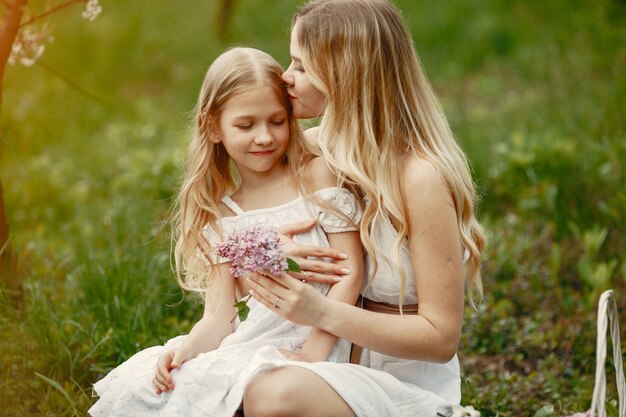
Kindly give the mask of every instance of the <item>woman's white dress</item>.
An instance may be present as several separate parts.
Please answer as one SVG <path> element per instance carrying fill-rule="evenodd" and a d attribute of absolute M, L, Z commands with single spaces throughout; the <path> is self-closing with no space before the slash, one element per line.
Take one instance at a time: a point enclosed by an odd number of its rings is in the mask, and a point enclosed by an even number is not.
<path fill-rule="evenodd" d="M 364 366 L 341 363 L 297 363 L 296 365 L 310 370 L 324 379 L 346 402 L 358 417 L 409 417 L 428 416 L 435 417 L 442 407 L 452 404 L 459 404 L 461 397 L 461 385 L 459 361 L 456 355 L 452 360 L 444 364 L 402 359 L 363 349 L 360 364 Z M 364 296 L 374 301 L 398 304 L 400 289 L 399 271 L 389 267 L 382 257 L 378 257 L 378 269 L 374 278 L 365 289 Z M 405 305 L 418 303 L 407 240 L 402 247 L 401 262 L 406 274 L 406 285 L 403 302 Z M 397 233 L 388 219 L 384 219 L 376 226 L 375 235 L 379 248 L 389 248 L 393 247 Z M 368 270 L 373 271 L 373 263 L 370 259 L 367 263 Z"/>
<path fill-rule="evenodd" d="M 108 374 L 94 385 L 94 391 L 100 398 L 88 411 L 93 416 L 190 416 L 220 416 L 231 417 L 240 406 L 245 388 L 250 378 L 265 369 L 295 363 L 285 359 L 278 348 L 297 351 L 310 335 L 311 327 L 296 325 L 287 321 L 251 298 L 248 302 L 250 310 L 247 320 L 241 323 L 237 320 L 235 331 L 224 339 L 217 349 L 197 356 L 172 372 L 175 389 L 157 396 L 152 381 L 158 356 L 183 342 L 185 335 L 170 340 L 163 346 L 156 346 L 140 351 Z M 356 230 L 352 224 L 315 204 L 308 202 L 301 197 L 289 203 L 274 207 L 244 212 L 227 196 L 223 201 L 235 212 L 236 216 L 224 218 L 222 224 L 224 236 L 235 230 L 258 224 L 279 226 L 318 217 L 318 224 L 308 232 L 297 236 L 296 240 L 301 244 L 328 246 L 326 234 Z M 360 210 L 354 196 L 343 188 L 326 188 L 316 193 L 319 198 L 338 209 L 357 225 L 360 218 Z M 349 353 L 349 342 L 340 339 L 327 360 L 331 362 L 347 362 Z M 205 230 L 210 241 L 214 243 L 220 240 L 214 230 Z M 328 291 L 328 285 L 311 284 L 324 294 Z"/>

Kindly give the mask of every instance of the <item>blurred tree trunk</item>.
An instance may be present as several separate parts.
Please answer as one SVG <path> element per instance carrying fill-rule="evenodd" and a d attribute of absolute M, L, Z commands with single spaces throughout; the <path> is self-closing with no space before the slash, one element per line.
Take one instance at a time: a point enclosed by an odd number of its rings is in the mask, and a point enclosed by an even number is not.
<path fill-rule="evenodd" d="M 0 242 L 2 242 L 0 245 L 0 281 L 6 288 L 9 292 L 10 299 L 18 303 L 22 293 L 22 287 L 20 278 L 17 269 L 17 256 L 11 249 L 9 239 L 9 228 L 6 219 L 6 214 L 4 209 L 3 190 L 1 182 L 0 184 Z"/>
<path fill-rule="evenodd" d="M 6 9 L 2 22 L 2 26 L 0 29 L 0 109 L 2 102 L 2 84 L 4 73 L 12 48 L 16 36 L 19 29 L 23 12 L 28 0 L 8 0 L 2 3 Z"/>
<path fill-rule="evenodd" d="M 234 0 L 220 0 L 218 7 L 218 11 L 216 17 L 215 26 L 216 24 L 216 30 L 218 37 L 222 39 L 225 38 L 227 29 L 228 22 L 236 1 Z"/>
<path fill-rule="evenodd" d="M 29 0 L 7 0 L 2 3 L 6 9 L 0 30 L 0 116 L 1 114 L 2 98 L 3 88 L 2 88 L 5 69 L 11 52 L 13 43 L 19 29 L 24 9 Z M 9 243 L 9 229 L 7 221 L 3 196 L 3 189 L 0 181 L 0 281 L 6 284 L 8 289 L 14 294 L 19 295 L 21 288 L 21 283 L 17 274 L 17 260 L 16 256 L 10 248 Z"/>

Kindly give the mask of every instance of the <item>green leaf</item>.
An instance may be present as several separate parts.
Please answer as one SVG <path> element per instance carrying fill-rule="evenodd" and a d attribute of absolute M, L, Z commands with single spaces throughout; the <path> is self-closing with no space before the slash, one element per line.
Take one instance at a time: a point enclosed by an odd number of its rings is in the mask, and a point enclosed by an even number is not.
<path fill-rule="evenodd" d="M 238 307 L 238 311 L 237 313 L 239 317 L 240 322 L 242 322 L 246 320 L 250 311 L 250 308 L 249 308 L 246 303 L 243 307 Z"/>
<path fill-rule="evenodd" d="M 301 269 L 297 262 L 292 259 L 287 257 L 288 271 L 295 272 L 301 272 Z"/>
<path fill-rule="evenodd" d="M 57 390 L 66 398 L 70 405 L 72 407 L 75 414 L 78 413 L 77 407 L 72 399 L 65 389 L 56 381 L 41 374 L 35 371 L 35 375 L 43 380 Z"/>
<path fill-rule="evenodd" d="M 605 405 L 607 413 L 610 417 L 619 417 L 619 411 L 617 406 L 615 400 L 609 400 L 605 402 Z"/>
<path fill-rule="evenodd" d="M 246 299 L 236 302 L 233 306 L 237 308 L 237 315 L 242 323 L 244 321 L 247 319 L 250 309 L 247 304 L 247 299 Z M 233 319 L 234 321 L 234 316 Z"/>

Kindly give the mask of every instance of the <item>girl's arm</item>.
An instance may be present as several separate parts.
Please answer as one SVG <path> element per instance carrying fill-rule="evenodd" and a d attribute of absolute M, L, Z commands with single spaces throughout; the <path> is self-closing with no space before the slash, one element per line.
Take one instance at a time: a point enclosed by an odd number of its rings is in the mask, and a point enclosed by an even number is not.
<path fill-rule="evenodd" d="M 227 264 L 222 263 L 214 267 L 210 282 L 206 293 L 203 317 L 195 324 L 181 345 L 162 354 L 158 361 L 153 382 L 156 388 L 157 395 L 174 388 L 171 371 L 179 367 L 185 362 L 196 357 L 201 353 L 210 351 L 218 347 L 222 340 L 234 330 L 231 320 L 237 311 L 233 306 L 233 301 L 236 297 L 234 279 L 229 272 Z"/>
<path fill-rule="evenodd" d="M 287 319 L 300 324 L 310 325 L 375 351 L 393 356 L 439 362 L 445 362 L 451 359 L 457 351 L 462 322 L 464 277 L 462 269 L 462 252 L 454 204 L 448 186 L 430 163 L 416 157 L 409 160 L 402 179 L 403 192 L 409 219 L 409 246 L 419 303 L 419 314 L 403 316 L 372 312 L 320 296 L 297 280 L 281 277 L 271 278 L 259 275 L 252 276 L 253 297 L 266 305 L 277 296 L 284 300 L 277 312 Z"/>
<path fill-rule="evenodd" d="M 197 356 L 198 354 L 210 351 L 218 347 L 222 340 L 228 335 L 234 331 L 232 319 L 236 312 L 236 308 L 233 307 L 233 302 L 236 298 L 234 278 L 231 275 L 228 268 L 229 264 L 223 263 L 216 266 L 205 296 L 204 311 L 203 316 L 194 326 L 181 346 L 185 346 L 186 350 L 190 355 L 189 359 Z"/>
<path fill-rule="evenodd" d="M 338 261 L 337 263 L 350 271 L 341 281 L 332 285 L 326 296 L 330 299 L 353 305 L 355 304 L 362 286 L 364 271 L 364 267 L 362 249 L 359 234 L 358 232 L 344 232 L 342 233 L 328 233 L 328 239 L 331 245 L 336 248 L 341 248 L 349 257 L 345 260 Z M 296 355 L 287 357 L 294 359 L 298 359 L 312 362 L 325 361 L 338 340 L 338 337 L 321 329 L 314 328 L 310 336 Z"/>
<path fill-rule="evenodd" d="M 346 255 L 343 259 L 336 260 L 335 265 L 339 270 L 344 270 L 341 279 L 335 281 L 326 295 L 327 298 L 351 305 L 355 304 L 362 286 L 364 271 L 363 253 L 359 233 L 355 231 L 327 233 L 328 240 L 331 247 L 338 248 Z M 314 328 L 309 339 L 305 342 L 300 351 L 293 358 L 301 359 L 312 362 L 326 360 L 339 338 L 321 329 Z M 307 164 L 306 170 L 307 180 L 312 191 L 337 186 L 337 178 L 329 169 L 322 158 L 315 158 Z M 299 275 L 298 278 L 310 280 L 314 277 L 310 273 L 304 276 Z"/>

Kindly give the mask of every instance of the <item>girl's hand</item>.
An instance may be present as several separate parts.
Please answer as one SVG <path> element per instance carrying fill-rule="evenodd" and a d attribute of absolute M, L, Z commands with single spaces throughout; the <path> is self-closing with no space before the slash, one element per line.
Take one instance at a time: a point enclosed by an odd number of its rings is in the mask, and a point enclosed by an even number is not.
<path fill-rule="evenodd" d="M 327 258 L 338 260 L 343 260 L 347 259 L 347 255 L 336 249 L 318 246 L 301 245 L 296 243 L 292 240 L 292 236 L 305 232 L 312 228 L 317 223 L 316 218 L 309 221 L 304 221 L 283 226 L 279 231 L 281 240 L 286 256 L 294 260 L 301 268 L 302 272 L 298 273 L 289 273 L 294 277 L 301 280 L 329 284 L 333 284 L 340 281 L 342 276 L 349 274 L 348 270 L 341 266 L 329 261 L 319 260 L 309 260 L 308 257 Z"/>
<path fill-rule="evenodd" d="M 183 363 L 189 359 L 188 355 L 182 346 L 177 348 L 169 350 L 162 354 L 158 359 L 154 378 L 153 379 L 153 383 L 156 388 L 156 394 L 159 395 L 164 392 L 168 392 L 169 390 L 174 389 L 174 384 L 171 375 L 171 370 L 180 368 Z"/>
<path fill-rule="evenodd" d="M 267 272 L 266 275 L 256 273 L 248 275 L 248 282 L 251 288 L 250 293 L 255 299 L 284 318 L 294 323 L 304 325 L 315 327 L 320 319 L 324 309 L 324 305 L 328 300 L 323 295 L 307 284 L 295 279 L 287 274 L 280 276 L 274 276 Z"/>

